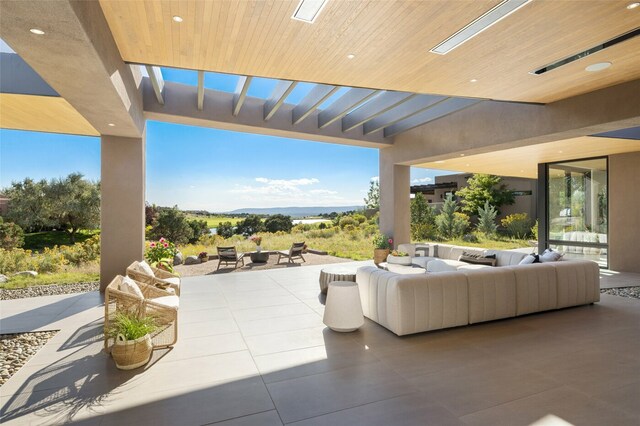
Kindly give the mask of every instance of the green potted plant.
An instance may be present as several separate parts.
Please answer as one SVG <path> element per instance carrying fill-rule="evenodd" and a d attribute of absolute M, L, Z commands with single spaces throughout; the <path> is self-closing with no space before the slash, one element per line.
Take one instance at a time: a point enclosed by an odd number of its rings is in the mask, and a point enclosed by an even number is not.
<path fill-rule="evenodd" d="M 374 236 L 373 240 L 374 248 L 374 262 L 376 265 L 385 261 L 393 244 L 393 239 L 389 238 L 382 234 L 379 233 Z"/>
<path fill-rule="evenodd" d="M 409 266 L 412 262 L 412 258 L 410 257 L 408 253 L 396 250 L 394 250 L 387 256 L 387 261 L 389 264 L 393 264 Z"/>
<path fill-rule="evenodd" d="M 174 244 L 164 238 L 160 238 L 160 240 L 156 242 L 151 242 L 145 253 L 145 257 L 151 266 L 174 273 L 173 260 L 177 250 Z"/>
<path fill-rule="evenodd" d="M 111 354 L 115 362 L 118 369 L 125 370 L 131 370 L 145 365 L 149 360 L 153 349 L 150 335 L 157 327 L 154 318 L 149 316 L 139 316 L 132 313 L 117 313 L 115 318 L 109 331 L 110 336 L 114 338 L 115 342 L 111 350 Z"/>

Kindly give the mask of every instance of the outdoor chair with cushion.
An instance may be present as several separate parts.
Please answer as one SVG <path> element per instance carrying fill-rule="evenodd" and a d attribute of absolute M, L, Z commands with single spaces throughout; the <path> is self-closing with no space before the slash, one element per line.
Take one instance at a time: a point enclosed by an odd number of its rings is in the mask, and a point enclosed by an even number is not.
<path fill-rule="evenodd" d="M 233 264 L 236 269 L 241 261 L 243 266 L 245 265 L 244 260 L 244 253 L 238 253 L 234 245 L 230 247 L 217 247 L 218 256 L 219 260 L 218 266 L 216 270 L 219 270 L 222 264 L 228 265 L 229 264 Z"/>
<path fill-rule="evenodd" d="M 178 332 L 178 320 L 179 298 L 174 293 L 125 277 L 117 275 L 107 287 L 105 293 L 104 340 L 105 349 L 108 353 L 115 339 L 109 336 L 109 330 L 115 318 L 117 313 L 131 313 L 140 317 L 145 316 L 154 317 L 157 328 L 151 335 L 153 348 L 163 348 L 172 346 L 177 342 Z"/>
<path fill-rule="evenodd" d="M 180 287 L 181 281 L 179 276 L 164 270 L 150 266 L 146 261 L 135 261 L 126 269 L 126 275 L 139 282 L 165 289 L 171 288 L 179 297 L 180 293 Z"/>
<path fill-rule="evenodd" d="M 282 251 L 278 251 L 278 258 L 277 263 L 279 264 L 282 257 L 288 258 L 288 263 L 295 263 L 294 260 L 299 258 L 304 262 L 306 262 L 302 254 L 305 246 L 305 242 L 298 243 L 293 243 L 289 250 Z"/>

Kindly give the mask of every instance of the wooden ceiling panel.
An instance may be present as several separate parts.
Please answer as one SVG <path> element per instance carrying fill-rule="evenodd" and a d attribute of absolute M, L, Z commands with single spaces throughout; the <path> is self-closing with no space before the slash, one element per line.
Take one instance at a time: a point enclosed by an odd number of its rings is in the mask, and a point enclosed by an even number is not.
<path fill-rule="evenodd" d="M 33 131 L 93 136 L 99 136 L 98 132 L 91 126 L 89 122 L 76 111 L 64 98 L 49 96 L 40 96 L 0 93 L 0 128 Z"/>
<path fill-rule="evenodd" d="M 496 0 L 424 1 L 401 0 L 389 1 L 367 0 L 357 1 L 329 0 L 314 24 L 290 19 L 300 0 L 196 1 L 141 0 L 137 1 L 99 0 L 121 53 L 125 61 L 163 66 L 359 87 L 506 100 L 546 103 L 640 78 L 640 38 L 633 39 L 539 76 L 528 74 L 533 70 L 603 42 L 640 26 L 640 8 L 626 10 L 627 0 L 566 1 L 550 0 L 534 0 L 446 55 L 429 54 L 430 49 L 500 2 Z M 599 73 L 584 72 L 585 65 L 600 61 L 610 61 L 614 66 Z M 184 18 L 181 24 L 171 20 L 176 14 Z M 353 60 L 346 59 L 349 54 L 357 55 Z"/>
<path fill-rule="evenodd" d="M 447 170 L 463 172 L 496 174 L 497 175 L 530 178 L 537 178 L 537 165 L 541 163 L 565 161 L 631 152 L 640 151 L 640 140 L 584 136 L 577 138 L 546 143 L 479 154 L 458 156 L 451 158 L 412 166 L 432 169 Z"/>

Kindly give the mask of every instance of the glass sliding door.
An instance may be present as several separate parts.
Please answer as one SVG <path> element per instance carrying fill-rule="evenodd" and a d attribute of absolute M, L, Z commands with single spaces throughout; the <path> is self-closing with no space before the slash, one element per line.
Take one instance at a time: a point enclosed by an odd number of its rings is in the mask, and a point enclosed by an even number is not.
<path fill-rule="evenodd" d="M 608 266 L 607 250 L 608 232 L 607 157 L 547 164 L 547 239 L 550 247 L 565 253 L 566 258 L 582 258 L 596 261 L 603 269 Z"/>

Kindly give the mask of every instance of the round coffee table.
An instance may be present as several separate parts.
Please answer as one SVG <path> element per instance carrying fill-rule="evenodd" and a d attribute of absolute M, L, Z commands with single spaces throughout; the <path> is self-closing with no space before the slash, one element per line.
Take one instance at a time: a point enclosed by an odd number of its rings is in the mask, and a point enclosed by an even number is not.
<path fill-rule="evenodd" d="M 269 252 L 268 251 L 264 251 L 256 252 L 258 251 L 254 251 L 249 253 L 251 261 L 254 263 L 266 263 L 268 260 L 269 256 Z"/>
<path fill-rule="evenodd" d="M 328 289 L 328 284 L 333 281 L 343 281 L 356 282 L 356 270 L 354 269 L 342 266 L 330 266 L 322 269 L 320 273 L 319 282 L 321 293 L 326 294 Z"/>

